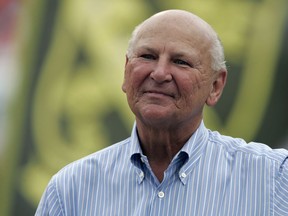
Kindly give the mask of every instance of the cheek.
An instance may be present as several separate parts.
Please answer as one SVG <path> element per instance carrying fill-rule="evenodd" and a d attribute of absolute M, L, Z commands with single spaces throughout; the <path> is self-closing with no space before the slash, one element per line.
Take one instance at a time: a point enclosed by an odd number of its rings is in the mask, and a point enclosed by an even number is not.
<path fill-rule="evenodd" d="M 141 85 L 141 76 L 140 78 L 139 74 L 135 73 L 131 72 L 133 73 L 130 73 L 126 80 L 127 89 L 128 93 L 132 94 L 136 93 L 139 89 Z"/>
<path fill-rule="evenodd" d="M 143 65 L 134 63 L 127 66 L 127 73 L 125 73 L 126 81 L 126 85 L 130 87 L 131 88 L 135 91 L 139 89 L 140 88 L 142 84 L 149 75 L 149 69 Z"/>
<path fill-rule="evenodd" d="M 179 89 L 179 93 L 183 96 L 189 96 L 193 95 L 193 94 L 199 87 L 199 81 L 195 75 L 185 75 L 187 76 L 175 77 L 175 80 Z"/>
<path fill-rule="evenodd" d="M 205 101 L 210 88 L 209 87 L 209 80 L 203 77 L 202 77 L 195 75 L 189 75 L 191 76 L 182 77 L 181 80 L 178 79 L 177 85 L 179 89 L 180 97 L 184 99 L 183 103 L 184 102 L 188 104 L 195 103 L 196 99 L 199 103 L 200 101 L 198 100 Z"/>

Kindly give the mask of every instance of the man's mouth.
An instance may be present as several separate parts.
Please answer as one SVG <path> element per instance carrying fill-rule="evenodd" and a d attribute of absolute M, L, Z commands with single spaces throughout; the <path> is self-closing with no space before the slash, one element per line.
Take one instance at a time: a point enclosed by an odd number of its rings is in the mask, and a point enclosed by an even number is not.
<path fill-rule="evenodd" d="M 157 96 L 162 96 L 160 95 L 170 97 L 174 98 L 174 95 L 171 93 L 162 91 L 154 90 L 147 90 L 149 91 L 144 91 L 144 94 L 154 95 Z"/>

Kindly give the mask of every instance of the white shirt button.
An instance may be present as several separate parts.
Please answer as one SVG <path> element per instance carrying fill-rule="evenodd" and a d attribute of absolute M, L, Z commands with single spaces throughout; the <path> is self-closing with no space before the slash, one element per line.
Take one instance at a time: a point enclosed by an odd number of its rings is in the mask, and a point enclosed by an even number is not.
<path fill-rule="evenodd" d="M 183 173 L 182 172 L 180 176 L 182 177 L 180 178 L 186 178 L 187 176 L 185 172 L 184 172 Z"/>
<path fill-rule="evenodd" d="M 142 172 L 140 172 L 139 175 L 140 178 L 144 178 L 144 173 Z"/>
<path fill-rule="evenodd" d="M 163 191 L 159 191 L 161 192 L 158 192 L 158 196 L 159 198 L 163 198 L 165 195 Z"/>

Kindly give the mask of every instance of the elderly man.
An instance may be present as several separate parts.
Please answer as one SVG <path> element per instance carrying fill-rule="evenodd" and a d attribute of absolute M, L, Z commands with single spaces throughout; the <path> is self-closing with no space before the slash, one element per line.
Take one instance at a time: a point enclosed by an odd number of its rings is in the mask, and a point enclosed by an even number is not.
<path fill-rule="evenodd" d="M 135 29 L 130 40 L 126 58 L 125 73 L 122 89 L 126 94 L 129 105 L 136 118 L 135 124 L 130 138 L 79 160 L 65 167 L 52 178 L 39 204 L 36 215 L 122 215 L 158 215 L 222 215 L 288 215 L 288 150 L 272 150 L 266 145 L 255 143 L 246 144 L 244 140 L 221 135 L 205 128 L 203 121 L 203 109 L 205 105 L 212 106 L 218 102 L 225 85 L 227 74 L 222 46 L 214 30 L 204 21 L 195 15 L 182 10 L 167 10 L 159 13 L 147 19 Z"/>

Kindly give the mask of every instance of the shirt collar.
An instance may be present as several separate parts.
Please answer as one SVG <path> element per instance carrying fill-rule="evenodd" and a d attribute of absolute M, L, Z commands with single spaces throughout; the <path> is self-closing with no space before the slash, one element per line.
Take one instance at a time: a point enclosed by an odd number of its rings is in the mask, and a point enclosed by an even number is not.
<path fill-rule="evenodd" d="M 132 132 L 131 135 L 131 146 L 130 151 L 131 149 L 130 156 L 131 156 L 135 154 L 143 154 L 140 144 L 137 131 L 136 122 L 135 122 L 133 126 Z"/>
<path fill-rule="evenodd" d="M 206 127 L 205 126 L 203 121 L 202 120 L 198 128 L 189 139 L 182 148 L 176 155 L 173 160 L 178 159 L 180 155 L 182 158 L 184 154 L 188 156 L 186 160 L 187 161 L 181 168 L 179 173 L 179 177 L 184 185 L 185 183 L 186 185 L 187 177 L 191 172 L 195 166 L 196 163 L 200 158 L 203 153 L 203 151 L 204 147 L 207 142 L 208 138 L 208 131 Z M 132 129 L 131 138 L 130 158 L 132 163 L 139 168 L 139 174 L 141 173 L 140 168 L 141 170 L 141 163 L 140 161 L 143 156 L 143 153 L 140 144 L 138 136 L 136 122 L 135 122 Z"/>
<path fill-rule="evenodd" d="M 134 123 L 131 135 L 130 152 L 130 160 L 133 165 L 137 168 L 136 171 L 138 177 L 137 178 L 139 184 L 143 181 L 144 177 L 142 160 L 143 156 L 143 154 L 138 137 L 136 123 Z"/>
<path fill-rule="evenodd" d="M 208 138 L 208 131 L 205 126 L 203 121 L 202 120 L 198 128 L 192 135 L 182 148 L 180 151 L 180 152 L 184 152 L 188 154 L 189 158 L 199 155 L 199 151 L 201 152 L 202 147 L 203 148 L 205 140 L 206 142 Z"/>
<path fill-rule="evenodd" d="M 200 146 L 198 145 L 208 139 L 208 131 L 206 127 L 205 126 L 203 121 L 202 120 L 199 126 L 182 148 L 179 152 L 186 152 L 190 158 L 195 152 L 195 150 L 197 151 Z M 141 154 L 143 153 L 141 148 L 138 136 L 136 122 L 135 122 L 132 129 L 131 136 L 131 146 L 130 151 L 131 149 L 130 156 L 131 156 L 138 153 Z"/>

